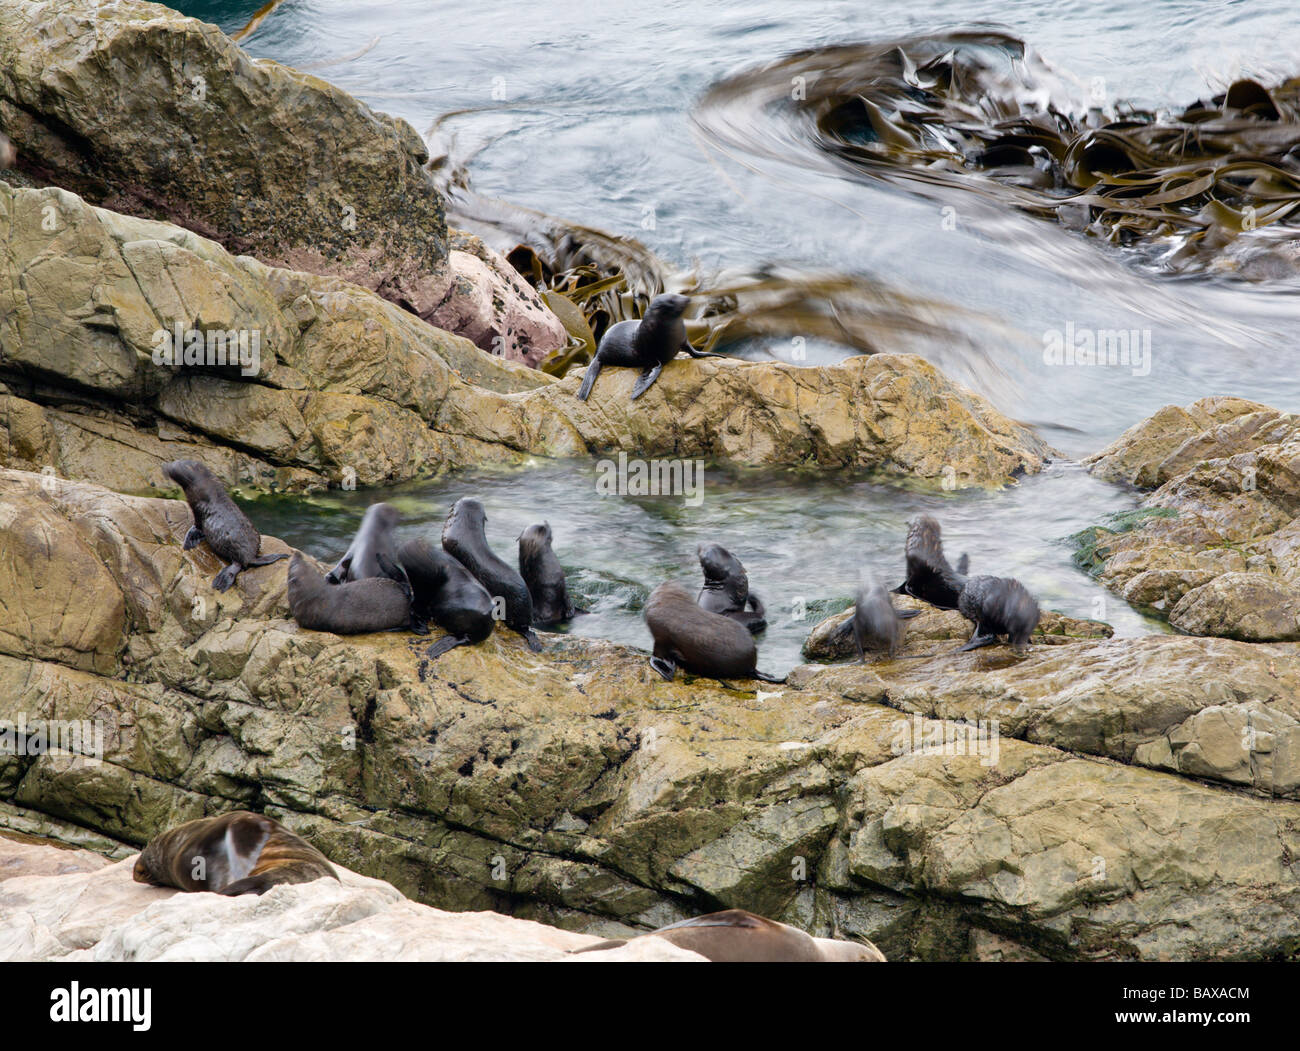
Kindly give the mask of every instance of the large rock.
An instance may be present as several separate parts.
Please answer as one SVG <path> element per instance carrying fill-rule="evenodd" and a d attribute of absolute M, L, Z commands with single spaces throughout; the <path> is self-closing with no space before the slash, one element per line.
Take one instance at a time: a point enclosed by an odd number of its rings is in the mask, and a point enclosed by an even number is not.
<path fill-rule="evenodd" d="M 560 381 L 492 356 L 343 280 L 269 267 L 177 227 L 104 211 L 63 190 L 13 188 L 0 182 L 0 233 L 7 247 L 0 274 L 0 464 L 141 492 L 162 484 L 159 463 L 180 457 L 201 459 L 230 485 L 298 490 L 348 482 L 374 485 L 428 475 L 449 467 L 624 450 L 641 457 L 717 457 L 747 463 L 871 467 L 952 487 L 999 485 L 1018 474 L 1039 470 L 1051 449 L 917 357 L 880 355 L 823 368 L 682 359 L 667 366 L 660 381 L 634 404 L 627 398 L 633 370 L 610 369 L 588 403 L 576 400 L 577 377 Z M 159 365 L 160 336 L 179 325 L 208 335 L 243 332 L 261 348 L 255 369 Z M 43 229 L 47 214 L 56 215 L 56 231 Z"/>
<path fill-rule="evenodd" d="M 1081 534 L 1082 561 L 1129 602 L 1166 613 L 1172 625 L 1185 632 L 1255 641 L 1300 640 L 1300 432 L 1300 417 L 1237 398 L 1206 398 L 1185 408 L 1170 406 L 1127 431 L 1109 447 L 1085 461 L 1100 477 L 1152 490 L 1136 511 Z"/>
<path fill-rule="evenodd" d="M 921 661 L 795 669 L 788 684 L 765 694 L 700 678 L 664 683 L 648 667 L 645 652 L 574 636 L 544 634 L 540 655 L 506 631 L 428 662 L 426 640 L 398 633 L 346 638 L 300 630 L 286 615 L 282 567 L 251 570 L 224 596 L 210 592 L 214 560 L 201 548 L 180 552 L 184 506 L 11 472 L 0 474 L 0 505 L 16 516 L 39 512 L 64 519 L 48 546 L 19 548 L 0 640 L 0 720 L 92 720 L 102 729 L 102 754 L 0 755 L 0 825 L 62 838 L 93 834 L 136 846 L 178 821 L 245 806 L 273 814 L 342 865 L 443 910 L 493 910 L 604 936 L 649 929 L 716 907 L 745 907 L 816 933 L 870 939 L 891 958 L 1226 959 L 1291 957 L 1300 943 L 1300 802 L 1262 794 L 1294 794 L 1295 649 L 1182 638 L 1098 639 L 1035 647 L 1022 659 L 1001 647 Z M 332 951 L 324 934 L 270 949 L 254 936 L 238 901 L 217 916 L 195 895 L 154 904 L 146 918 L 116 915 L 121 937 L 89 936 L 75 948 L 101 953 L 198 954 L 183 931 L 214 932 L 204 953 L 323 958 Z M 125 609 L 120 628 L 80 639 L 36 631 L 20 613 L 38 585 L 66 588 L 61 550 L 73 541 L 94 546 L 108 573 L 85 602 Z M 415 952 L 387 920 L 370 936 L 361 918 L 339 952 L 364 954 L 387 942 Z M 265 908 L 318 916 L 311 889 L 288 890 Z M 1244 721 L 1259 737 L 1243 763 L 1226 738 Z M 1006 731 L 973 738 L 966 715 L 999 719 Z M 34 924 L 66 946 L 58 916 Z M 362 900 L 345 884 L 336 903 L 341 913 Z M 157 925 L 175 934 L 150 941 Z"/>
<path fill-rule="evenodd" d="M 635 940 L 617 949 L 592 951 L 574 958 L 572 950 L 595 944 L 594 938 L 490 912 L 449 913 L 406 900 L 392 885 L 339 868 L 340 879 L 275 887 L 264 895 L 229 898 L 209 893 L 187 893 L 135 883 L 131 877 L 134 855 L 112 866 L 97 854 L 28 838 L 0 833 L 0 961 L 296 961 L 669 961 L 704 962 L 702 957 L 657 938 Z"/>
<path fill-rule="evenodd" d="M 268 60 L 252 60 L 217 28 L 155 4 L 126 1 L 108 5 L 89 0 L 14 1 L 0 6 L 0 123 L 17 148 L 17 166 L 31 178 L 63 186 L 113 210 L 175 223 L 273 265 L 346 279 L 508 358 L 533 363 L 568 340 L 563 326 L 500 256 L 473 242 L 450 250 L 442 199 L 424 166 L 429 157 L 422 139 L 406 122 L 378 113 L 326 82 Z"/>

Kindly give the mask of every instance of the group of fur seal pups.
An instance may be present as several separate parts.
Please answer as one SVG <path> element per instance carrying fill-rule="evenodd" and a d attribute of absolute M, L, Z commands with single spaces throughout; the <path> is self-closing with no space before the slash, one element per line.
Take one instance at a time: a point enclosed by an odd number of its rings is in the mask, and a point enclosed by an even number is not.
<path fill-rule="evenodd" d="M 931 516 L 921 515 L 910 523 L 905 546 L 905 579 L 892 593 L 906 594 L 941 609 L 957 609 L 974 627 L 970 640 L 957 651 L 967 651 L 996 643 L 1002 635 L 1017 652 L 1027 646 L 1040 617 L 1040 607 L 1024 586 L 1016 579 L 987 576 L 969 576 L 969 557 L 963 553 L 955 570 L 943 554 L 940 524 Z M 883 586 L 862 586 L 857 595 L 853 615 L 843 630 L 852 630 L 861 662 L 867 650 L 882 651 L 892 660 L 903 639 L 904 621 L 918 615 L 918 610 L 897 611 Z"/>

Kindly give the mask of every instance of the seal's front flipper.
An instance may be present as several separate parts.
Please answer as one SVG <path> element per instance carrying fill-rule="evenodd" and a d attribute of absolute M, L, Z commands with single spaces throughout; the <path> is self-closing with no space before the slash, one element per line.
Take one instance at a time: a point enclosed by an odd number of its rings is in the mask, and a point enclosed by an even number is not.
<path fill-rule="evenodd" d="M 753 635 L 757 635 L 765 631 L 767 624 L 765 617 L 761 614 L 740 612 L 728 614 L 728 616 L 744 626 Z"/>
<path fill-rule="evenodd" d="M 191 550 L 204 540 L 204 534 L 196 523 L 189 529 L 183 541 L 182 547 L 184 551 Z"/>
<path fill-rule="evenodd" d="M 534 652 L 542 652 L 543 648 L 541 641 L 530 628 L 519 632 L 519 633 L 525 640 L 530 650 Z"/>
<path fill-rule="evenodd" d="M 427 657 L 431 660 L 435 659 L 454 648 L 471 643 L 469 636 L 454 636 L 448 635 L 431 645 L 427 652 Z"/>
<path fill-rule="evenodd" d="M 249 876 L 233 882 L 222 888 L 218 893 L 225 896 L 236 896 L 248 893 L 260 895 L 266 892 L 274 883 L 263 876 Z"/>
<path fill-rule="evenodd" d="M 390 559 L 382 552 L 376 552 L 376 563 L 383 576 L 393 580 L 402 585 L 407 591 L 408 600 L 414 596 L 410 589 L 409 579 L 404 569 L 398 564 Z"/>
<path fill-rule="evenodd" d="M 212 581 L 212 587 L 219 592 L 225 592 L 234 584 L 237 576 L 244 567 L 238 563 L 232 563 L 224 567 Z"/>
<path fill-rule="evenodd" d="M 635 401 L 656 382 L 662 370 L 662 366 L 658 365 L 644 371 L 636 383 L 631 394 L 631 400 Z"/>
<path fill-rule="evenodd" d="M 963 553 L 959 560 L 956 568 L 958 573 L 962 575 L 967 575 L 969 571 L 969 557 L 967 553 Z"/>
<path fill-rule="evenodd" d="M 978 624 L 969 642 L 962 647 L 957 652 L 969 651 L 996 643 L 998 636 L 991 634 L 981 634 Z"/>
<path fill-rule="evenodd" d="M 908 609 L 904 610 L 896 610 L 896 616 L 900 619 L 906 620 L 919 616 L 922 611 L 915 609 Z"/>
<path fill-rule="evenodd" d="M 785 684 L 787 680 L 786 677 L 777 678 L 766 674 L 756 670 L 753 674 L 753 678 L 758 681 L 776 684 Z"/>
<path fill-rule="evenodd" d="M 349 581 L 350 567 L 353 558 L 350 552 L 340 560 L 338 564 L 325 575 L 325 579 L 327 583 L 335 585 Z"/>
<path fill-rule="evenodd" d="M 429 634 L 429 628 L 427 622 L 423 619 L 412 614 L 408 624 L 409 630 L 418 635 L 425 635 Z"/>
<path fill-rule="evenodd" d="M 277 553 L 279 554 L 261 555 L 248 563 L 246 568 L 258 567 L 268 565 L 289 557 L 288 553 Z"/>
<path fill-rule="evenodd" d="M 602 367 L 601 361 L 597 358 L 590 363 L 585 373 L 583 382 L 577 395 L 578 399 L 583 401 L 587 400 Z"/>
<path fill-rule="evenodd" d="M 665 658 L 657 657 L 652 656 L 649 660 L 650 667 L 667 681 L 672 681 L 675 675 L 676 669 L 676 665 L 672 661 Z"/>

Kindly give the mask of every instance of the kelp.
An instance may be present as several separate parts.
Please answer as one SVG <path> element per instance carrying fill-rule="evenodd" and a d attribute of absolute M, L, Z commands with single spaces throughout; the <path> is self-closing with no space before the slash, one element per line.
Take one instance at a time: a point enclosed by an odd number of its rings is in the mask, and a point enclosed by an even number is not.
<path fill-rule="evenodd" d="M 1269 86 L 1245 78 L 1173 115 L 1119 104 L 1106 110 L 1083 99 L 1021 40 L 998 32 L 960 32 L 898 41 L 804 51 L 714 85 L 695 112 L 698 128 L 714 143 L 787 159 L 810 146 L 838 166 L 875 178 L 905 183 L 917 192 L 952 201 L 951 189 L 975 193 L 1037 217 L 1142 253 L 1145 258 L 1178 273 L 1207 268 L 1243 234 L 1258 239 L 1295 239 L 1300 193 L 1300 77 Z"/>
<path fill-rule="evenodd" d="M 444 134 L 449 120 L 468 111 L 457 111 L 441 116 L 428 131 L 432 157 L 428 166 L 446 197 L 449 223 L 479 236 L 505 254 L 509 263 L 537 289 L 570 336 L 568 344 L 541 360 L 540 369 L 561 377 L 572 367 L 589 362 L 603 333 L 616 322 L 641 318 L 652 297 L 670 290 L 693 299 L 686 321 L 688 339 L 697 349 L 722 351 L 744 340 L 784 339 L 787 353 L 766 352 L 781 360 L 803 361 L 807 340 L 826 340 L 862 353 L 916 351 L 938 358 L 960 355 L 964 365 L 996 372 L 985 348 L 1013 336 L 998 322 L 941 302 L 910 295 L 869 277 L 836 273 L 809 273 L 770 267 L 763 270 L 704 273 L 698 268 L 680 271 L 634 238 L 619 236 L 476 193 L 470 186 L 467 156 L 454 158 L 454 139 Z"/>

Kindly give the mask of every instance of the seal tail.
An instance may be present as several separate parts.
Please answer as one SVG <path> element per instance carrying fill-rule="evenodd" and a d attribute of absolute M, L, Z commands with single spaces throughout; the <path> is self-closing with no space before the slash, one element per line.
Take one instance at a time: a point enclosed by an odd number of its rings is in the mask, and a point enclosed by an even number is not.
<path fill-rule="evenodd" d="M 583 401 L 587 400 L 602 367 L 600 360 L 597 358 L 591 362 L 586 371 L 584 377 L 583 382 L 577 395 L 578 399 Z"/>

